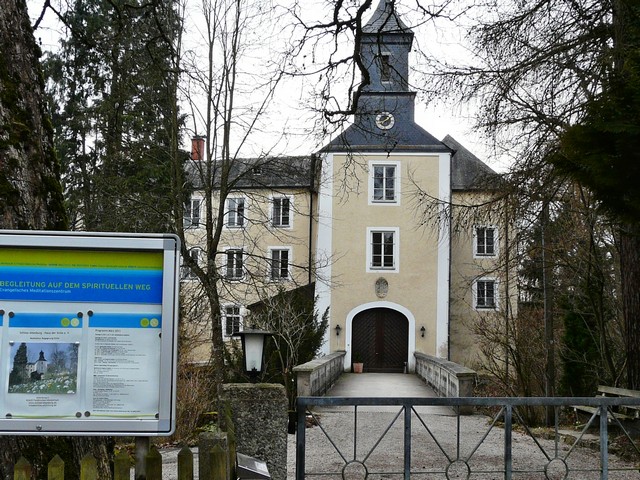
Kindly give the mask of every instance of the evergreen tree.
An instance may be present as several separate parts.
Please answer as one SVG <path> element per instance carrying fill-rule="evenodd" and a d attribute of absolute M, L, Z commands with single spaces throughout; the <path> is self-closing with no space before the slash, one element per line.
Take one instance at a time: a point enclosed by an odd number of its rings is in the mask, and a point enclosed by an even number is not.
<path fill-rule="evenodd" d="M 617 0 L 612 2 L 613 10 L 612 34 L 613 48 L 612 63 L 607 65 L 602 91 L 588 106 L 585 117 L 578 123 L 569 128 L 561 138 L 560 149 L 552 159 L 559 168 L 590 188 L 606 210 L 618 221 L 620 244 L 620 264 L 622 280 L 621 298 L 625 320 L 625 331 L 627 363 L 627 387 L 640 390 L 640 191 L 637 187 L 637 179 L 640 174 L 640 7 L 636 1 Z"/>
<path fill-rule="evenodd" d="M 26 343 L 22 342 L 18 348 L 14 357 L 13 363 L 13 367 L 10 373 L 9 382 L 10 385 L 15 385 L 20 384 L 25 382 L 26 378 L 27 350 Z"/>
<path fill-rule="evenodd" d="M 75 0 L 63 17 L 70 33 L 62 42 L 60 51 L 49 58 L 47 65 L 55 111 L 56 141 L 63 162 L 65 187 L 74 228 L 115 231 L 170 231 L 171 205 L 169 197 L 173 148 L 176 127 L 175 110 L 177 91 L 174 43 L 179 35 L 180 23 L 175 13 L 175 0 L 163 0 L 159 2 L 91 0 Z"/>

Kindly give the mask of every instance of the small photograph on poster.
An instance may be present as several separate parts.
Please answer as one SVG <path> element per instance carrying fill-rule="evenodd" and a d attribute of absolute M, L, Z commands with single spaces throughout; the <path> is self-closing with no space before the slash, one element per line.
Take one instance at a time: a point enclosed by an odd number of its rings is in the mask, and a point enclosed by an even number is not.
<path fill-rule="evenodd" d="M 53 343 L 17 342 L 11 347 L 10 356 L 10 369 L 8 385 L 8 393 L 54 395 L 68 395 L 77 393 L 78 375 L 78 359 L 79 345 L 75 343 Z"/>

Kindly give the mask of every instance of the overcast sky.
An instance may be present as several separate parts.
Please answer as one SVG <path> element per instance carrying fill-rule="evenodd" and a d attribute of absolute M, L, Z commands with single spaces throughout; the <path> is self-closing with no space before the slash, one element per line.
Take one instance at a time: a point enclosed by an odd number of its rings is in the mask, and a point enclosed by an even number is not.
<path fill-rule="evenodd" d="M 259 136 L 257 142 L 267 144 L 275 138 L 274 131 L 288 131 L 287 139 L 277 139 L 277 145 L 259 146 L 280 154 L 308 154 L 329 139 L 322 140 L 310 134 L 318 115 L 307 107 L 317 82 L 316 77 L 286 81 L 280 88 L 271 106 L 265 129 L 266 133 L 263 140 Z M 450 99 L 442 99 L 427 105 L 419 99 L 416 103 L 416 122 L 440 140 L 448 133 L 495 169 L 502 168 L 489 154 L 489 150 L 473 130 L 473 111 L 464 106 L 457 105 Z M 441 56 L 448 59 L 463 58 L 466 54 L 462 45 L 465 32 L 455 28 L 451 22 L 444 20 L 434 23 L 429 21 L 421 24 L 421 19 L 408 11 L 409 0 L 397 0 L 399 12 L 404 12 L 403 19 L 416 33 L 414 50 L 420 50 L 436 57 Z M 202 24 L 199 0 L 188 0 L 186 27 L 186 47 L 196 50 L 202 45 Z M 56 50 L 60 28 L 52 13 L 48 12 L 43 25 L 35 34 L 45 50 Z M 302 0 L 304 7 L 301 11 L 306 22 L 320 21 L 331 13 L 324 0 Z M 295 30 L 277 27 L 269 43 L 270 48 L 277 48 L 278 41 L 287 41 L 284 37 L 296 34 Z M 44 0 L 28 0 L 32 22 L 39 13 Z M 420 57 L 414 53 L 411 58 L 415 67 Z M 345 39 L 343 48 L 351 48 L 350 42 Z M 418 75 L 413 73 L 410 81 L 415 82 Z M 345 78 L 343 93 L 345 99 L 347 82 Z M 275 2 L 285 3 L 290 0 L 271 0 Z M 52 0 L 53 5 L 65 0 Z M 257 57 L 255 69 L 260 68 Z M 192 129 L 194 122 L 189 122 L 188 127 Z M 265 31 L 260 25 L 260 36 Z"/>

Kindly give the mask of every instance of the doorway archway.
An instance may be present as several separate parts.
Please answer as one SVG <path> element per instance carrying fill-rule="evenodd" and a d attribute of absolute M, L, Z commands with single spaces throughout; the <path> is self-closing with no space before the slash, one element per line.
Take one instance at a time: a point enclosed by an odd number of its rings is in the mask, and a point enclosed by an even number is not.
<path fill-rule="evenodd" d="M 408 360 L 409 340 L 409 322 L 406 316 L 395 310 L 388 308 L 372 308 L 360 312 L 354 316 L 352 324 L 352 346 L 351 359 L 361 359 L 364 364 L 364 372 L 403 373 Z"/>

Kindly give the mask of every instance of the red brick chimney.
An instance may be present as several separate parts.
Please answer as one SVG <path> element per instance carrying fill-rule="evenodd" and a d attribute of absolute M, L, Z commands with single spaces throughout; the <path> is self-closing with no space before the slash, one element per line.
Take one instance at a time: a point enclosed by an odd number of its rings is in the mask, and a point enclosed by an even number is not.
<path fill-rule="evenodd" d="M 193 160 L 200 161 L 204 159 L 205 149 L 205 138 L 196 134 L 192 139 L 191 159 Z"/>

